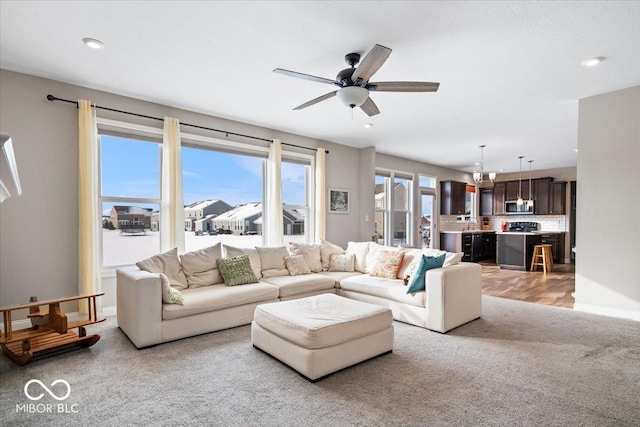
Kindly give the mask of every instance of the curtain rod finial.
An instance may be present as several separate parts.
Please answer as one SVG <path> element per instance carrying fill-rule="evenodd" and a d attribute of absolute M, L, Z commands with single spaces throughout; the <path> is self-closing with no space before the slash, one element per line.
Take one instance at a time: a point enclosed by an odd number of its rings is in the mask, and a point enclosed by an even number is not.
<path fill-rule="evenodd" d="M 50 94 L 46 96 L 47 100 L 52 101 L 54 101 L 56 98 L 52 95 Z"/>

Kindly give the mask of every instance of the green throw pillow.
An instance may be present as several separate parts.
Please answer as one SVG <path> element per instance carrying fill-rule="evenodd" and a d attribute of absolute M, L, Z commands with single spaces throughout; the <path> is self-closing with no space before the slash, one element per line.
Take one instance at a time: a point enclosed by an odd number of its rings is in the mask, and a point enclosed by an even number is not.
<path fill-rule="evenodd" d="M 257 283 L 258 279 L 254 273 L 247 255 L 243 255 L 238 257 L 219 259 L 216 262 L 219 270 L 223 277 L 224 281 L 227 286 L 232 286 L 253 283 Z"/>
<path fill-rule="evenodd" d="M 425 279 L 426 271 L 434 268 L 438 268 L 443 266 L 447 254 L 445 253 L 437 257 L 422 255 L 422 258 L 419 264 L 411 278 L 408 285 L 407 294 L 413 293 L 425 290 Z"/>

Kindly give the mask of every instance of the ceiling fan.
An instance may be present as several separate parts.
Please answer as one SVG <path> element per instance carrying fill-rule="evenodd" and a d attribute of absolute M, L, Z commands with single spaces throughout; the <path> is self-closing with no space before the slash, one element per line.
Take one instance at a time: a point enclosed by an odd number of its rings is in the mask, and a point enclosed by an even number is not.
<path fill-rule="evenodd" d="M 386 47 L 376 44 L 360 62 L 361 55 L 357 53 L 350 53 L 345 56 L 345 61 L 350 67 L 339 72 L 335 80 L 328 79 L 278 68 L 272 70 L 276 73 L 317 82 L 335 85 L 340 88 L 298 106 L 293 110 L 300 110 L 336 96 L 342 103 L 351 108 L 360 107 L 369 117 L 380 113 L 379 109 L 369 96 L 369 91 L 390 92 L 434 92 L 438 90 L 439 83 L 425 82 L 368 82 L 374 73 L 382 66 L 389 56 L 392 50 Z M 354 66 L 359 63 L 358 68 Z"/>

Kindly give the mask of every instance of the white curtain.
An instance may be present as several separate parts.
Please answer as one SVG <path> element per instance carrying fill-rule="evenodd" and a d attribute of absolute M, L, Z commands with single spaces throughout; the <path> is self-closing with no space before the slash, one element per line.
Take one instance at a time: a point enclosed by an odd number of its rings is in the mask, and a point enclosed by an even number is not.
<path fill-rule="evenodd" d="M 263 233 L 265 245 L 273 247 L 284 245 L 283 231 L 283 212 L 282 195 L 281 172 L 281 142 L 275 138 L 270 146 L 266 167 L 266 193 L 264 198 L 263 223 Z"/>
<path fill-rule="evenodd" d="M 326 153 L 324 148 L 317 148 L 315 163 L 315 216 L 314 214 L 315 222 L 314 226 L 315 234 L 315 238 L 316 242 L 326 239 L 326 198 L 327 196 L 325 179 L 326 175 Z"/>
<path fill-rule="evenodd" d="M 180 253 L 184 252 L 185 245 L 184 240 L 184 211 L 181 154 L 180 123 L 178 119 L 165 117 L 164 122 L 163 144 L 162 149 L 162 202 L 160 218 L 161 230 L 160 236 L 161 240 L 161 252 L 177 247 Z"/>
<path fill-rule="evenodd" d="M 95 107 L 92 107 L 90 101 L 79 99 L 78 103 L 79 113 L 79 249 L 79 292 L 83 294 L 97 293 L 101 288 L 100 279 L 99 250 L 98 245 L 100 240 L 98 234 L 101 230 L 101 217 L 98 202 L 99 193 L 98 178 L 99 165 L 97 124 Z M 88 314 L 87 300 L 82 300 L 79 305 L 79 312 Z M 96 299 L 99 311 L 100 309 L 100 298 Z"/>

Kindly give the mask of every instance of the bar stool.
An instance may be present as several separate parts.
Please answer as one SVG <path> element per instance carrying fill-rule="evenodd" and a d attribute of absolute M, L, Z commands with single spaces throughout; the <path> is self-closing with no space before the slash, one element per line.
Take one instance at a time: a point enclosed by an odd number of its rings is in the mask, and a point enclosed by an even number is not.
<path fill-rule="evenodd" d="M 537 266 L 543 266 L 543 272 L 552 271 L 553 267 L 552 252 L 552 244 L 542 244 L 540 245 L 534 245 L 534 250 L 531 265 L 530 271 L 535 271 Z"/>

